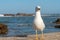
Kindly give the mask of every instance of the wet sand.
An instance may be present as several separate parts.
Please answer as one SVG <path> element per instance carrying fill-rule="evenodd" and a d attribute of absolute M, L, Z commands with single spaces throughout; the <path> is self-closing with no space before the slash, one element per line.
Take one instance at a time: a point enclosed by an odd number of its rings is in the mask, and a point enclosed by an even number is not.
<path fill-rule="evenodd" d="M 35 38 L 35 34 L 33 35 L 29 35 L 26 37 L 0 37 L 0 40 L 35 40 L 36 36 Z M 44 40 L 60 40 L 60 32 L 55 32 L 51 33 L 45 33 L 44 36 Z M 41 34 L 38 34 L 39 40 L 40 40 L 41 36 Z"/>

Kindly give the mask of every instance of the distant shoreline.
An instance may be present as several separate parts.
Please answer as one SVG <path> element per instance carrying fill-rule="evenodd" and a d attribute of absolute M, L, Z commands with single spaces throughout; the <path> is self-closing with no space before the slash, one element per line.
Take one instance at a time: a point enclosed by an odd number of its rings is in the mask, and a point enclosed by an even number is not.
<path fill-rule="evenodd" d="M 4 17 L 2 16 L 6 17 L 4 16 L 11 17 L 22 16 L 34 16 L 34 14 L 0 14 L 0 17 Z"/>
<path fill-rule="evenodd" d="M 35 16 L 35 14 L 22 14 L 19 13 L 15 14 L 0 14 L 0 17 L 16 17 L 27 16 Z M 52 17 L 56 16 L 60 16 L 60 14 L 49 14 L 51 15 L 47 14 L 43 14 L 42 16 L 52 16 Z"/>

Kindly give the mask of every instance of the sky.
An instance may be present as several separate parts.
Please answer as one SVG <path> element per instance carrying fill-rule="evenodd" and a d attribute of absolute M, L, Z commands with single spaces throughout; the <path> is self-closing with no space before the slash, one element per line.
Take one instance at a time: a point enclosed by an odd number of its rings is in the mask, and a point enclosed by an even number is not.
<path fill-rule="evenodd" d="M 55 14 L 60 13 L 60 0 L 0 0 L 0 14 L 4 14 L 9 13 L 13 14 L 20 13 L 35 13 L 35 7 L 39 5 L 41 8 L 41 13 L 44 14 L 48 14 L 57 13 Z"/>

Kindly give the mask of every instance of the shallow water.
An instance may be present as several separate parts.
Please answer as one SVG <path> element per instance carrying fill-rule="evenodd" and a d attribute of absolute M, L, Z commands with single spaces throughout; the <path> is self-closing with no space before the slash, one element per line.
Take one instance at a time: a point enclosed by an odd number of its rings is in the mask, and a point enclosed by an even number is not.
<path fill-rule="evenodd" d="M 8 25 L 8 33 L 4 35 L 2 35 L 0 34 L 2 36 L 13 36 L 20 35 L 23 34 L 21 35 L 25 34 L 29 35 L 30 34 L 35 34 L 35 30 L 33 28 L 33 24 L 32 26 L 34 17 L 32 16 L 22 16 L 20 17 L 0 17 L 0 23 L 4 23 L 4 24 Z M 49 16 L 51 17 L 47 16 L 42 16 L 43 19 L 46 26 L 45 31 L 44 29 L 44 33 L 55 32 L 60 32 L 60 29 L 56 28 L 53 27 L 55 26 L 52 22 L 54 21 L 58 18 L 60 17 L 55 17 Z M 41 33 L 39 30 L 38 33 Z"/>

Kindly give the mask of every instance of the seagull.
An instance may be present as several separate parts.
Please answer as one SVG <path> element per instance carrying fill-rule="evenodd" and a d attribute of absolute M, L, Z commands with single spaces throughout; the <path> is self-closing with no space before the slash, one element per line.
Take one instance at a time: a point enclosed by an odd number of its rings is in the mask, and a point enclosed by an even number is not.
<path fill-rule="evenodd" d="M 41 6 L 37 6 L 35 9 L 35 14 L 36 12 L 35 17 L 33 22 L 34 26 L 32 27 L 34 27 L 36 34 L 36 40 L 38 40 L 38 30 L 40 30 L 42 34 L 41 35 L 41 40 L 43 40 L 43 31 L 45 27 L 45 25 L 41 16 L 40 7 Z"/>

